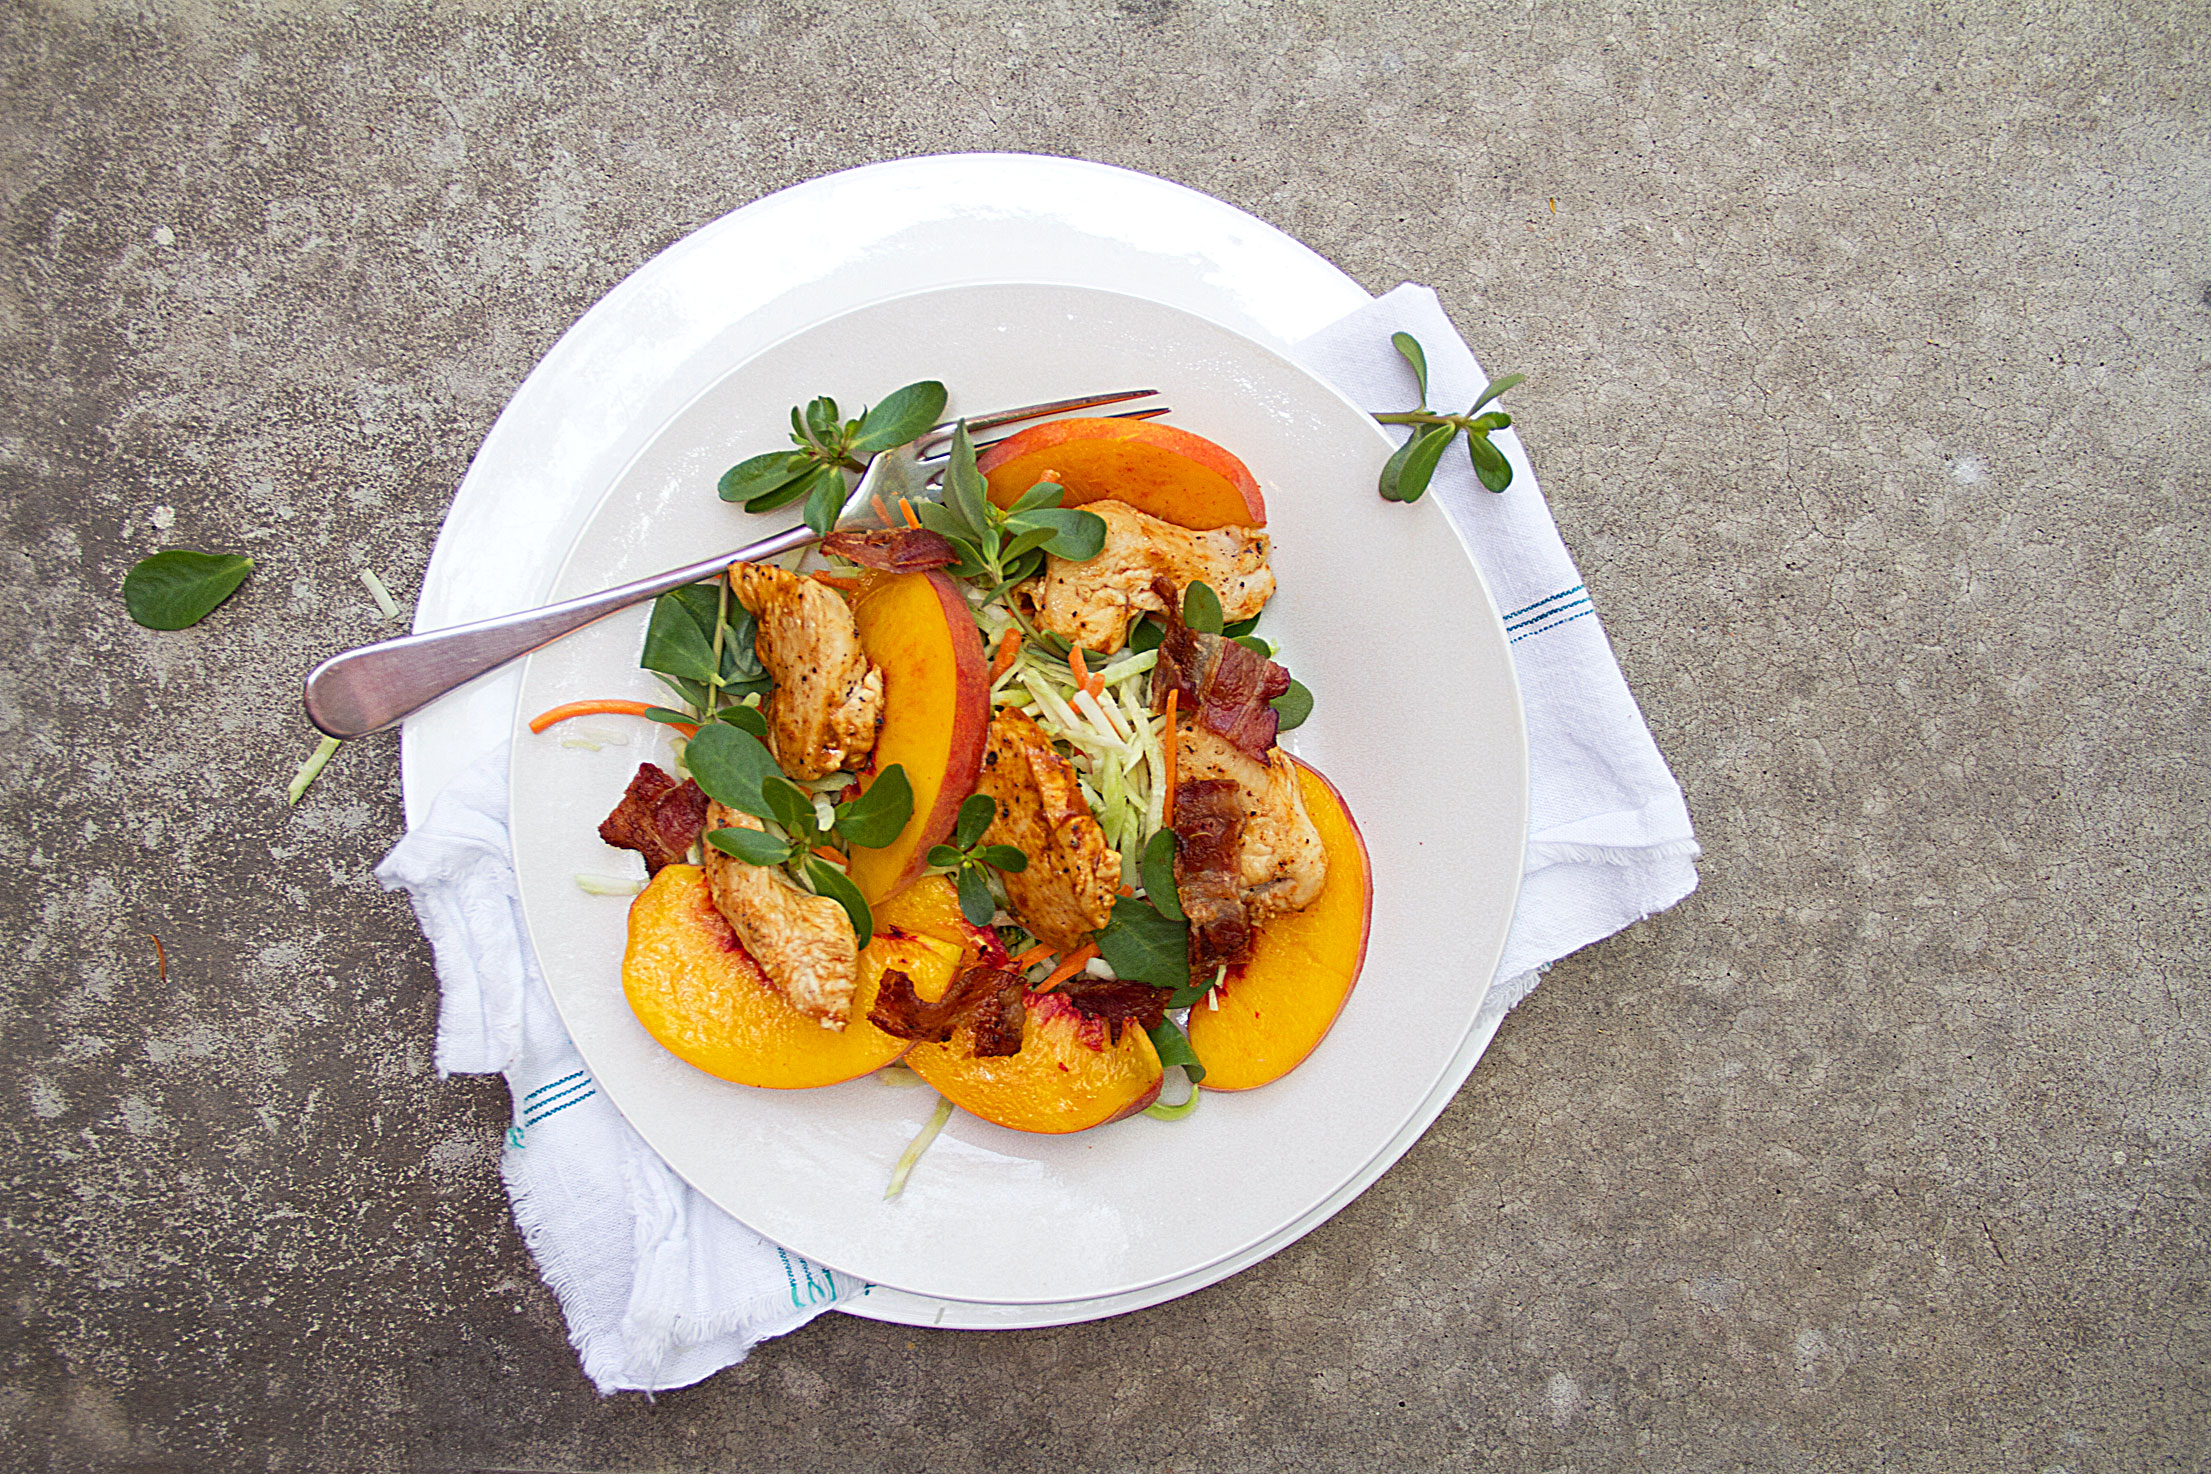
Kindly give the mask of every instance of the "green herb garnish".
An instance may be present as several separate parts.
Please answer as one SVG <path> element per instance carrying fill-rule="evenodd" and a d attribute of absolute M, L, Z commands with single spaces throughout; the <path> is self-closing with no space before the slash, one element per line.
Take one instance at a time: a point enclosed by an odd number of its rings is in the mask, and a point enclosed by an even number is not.
<path fill-rule="evenodd" d="M 1011 845 L 980 843 L 996 813 L 996 801 L 987 794 L 975 793 L 964 800 L 956 816 L 953 845 L 934 845 L 925 857 L 929 865 L 953 871 L 962 915 L 973 926 L 987 926 L 996 911 L 996 901 L 989 885 L 986 867 L 1008 873 L 1025 872 L 1029 862 L 1024 852 Z"/>
<path fill-rule="evenodd" d="M 792 868 L 815 893 L 836 901 L 850 916 L 858 946 L 865 947 L 873 936 L 871 910 L 849 876 L 815 852 L 824 845 L 881 847 L 895 837 L 912 815 L 912 789 L 900 765 L 889 766 L 859 797 L 834 806 L 825 826 L 813 795 L 786 777 L 760 737 L 732 722 L 714 721 L 702 726 L 685 751 L 686 765 L 709 798 L 763 821 L 763 828 L 729 827 L 709 831 L 704 838 L 714 848 L 748 864 Z"/>
<path fill-rule="evenodd" d="M 791 411 L 793 451 L 773 452 L 751 458 L 727 470 L 717 483 L 722 500 L 743 503 L 747 511 L 764 512 L 804 499 L 806 524 L 825 536 L 834 526 L 848 496 L 847 472 L 860 473 L 873 455 L 917 439 L 938 422 L 948 397 L 943 383 L 923 380 L 900 388 L 854 420 L 842 420 L 835 400 L 824 396 Z"/>
<path fill-rule="evenodd" d="M 236 590 L 254 566 L 251 559 L 240 555 L 211 554 L 189 549 L 170 549 L 152 555 L 135 564 L 122 583 L 127 612 L 143 627 L 160 630 L 176 630 L 194 625 L 220 605 Z"/>
<path fill-rule="evenodd" d="M 1410 333 L 1393 333 L 1392 343 L 1413 368 L 1419 392 L 1417 409 L 1373 416 L 1381 424 L 1414 426 L 1414 433 L 1385 464 L 1377 487 L 1384 500 L 1410 502 L 1418 500 L 1424 493 L 1441 458 L 1458 435 L 1465 434 L 1472 466 L 1483 487 L 1501 494 L 1514 479 L 1511 465 L 1489 440 L 1491 433 L 1511 425 L 1510 415 L 1500 411 L 1483 412 L 1485 406 L 1526 378 L 1517 372 L 1491 382 L 1464 415 L 1433 412 L 1428 407 L 1428 376 L 1424 350 Z"/>
<path fill-rule="evenodd" d="M 1193 1087 L 1204 1079 L 1206 1071 L 1191 1045 L 1184 1030 L 1171 1019 L 1163 1018 L 1160 1023 L 1149 1030 L 1149 1036 L 1163 1066 L 1179 1065 L 1183 1067 Z M 1183 1107 L 1164 1107 L 1161 1113 L 1164 1118 L 1177 1119 L 1188 1110 L 1187 1104 Z M 1165 1115 L 1170 1110 L 1175 1115 Z"/>
<path fill-rule="evenodd" d="M 1065 489 L 1051 482 L 1037 483 L 1003 511 L 989 501 L 985 478 L 977 471 L 974 445 L 963 422 L 955 429 L 941 503 L 921 502 L 913 508 L 923 526 L 950 539 L 960 559 L 949 571 L 979 585 L 986 604 L 1042 569 L 1047 554 L 1079 562 L 1095 558 L 1103 548 L 1107 524 L 1094 513 L 1059 506 Z"/>
<path fill-rule="evenodd" d="M 1095 933 L 1099 950 L 1118 978 L 1180 989 L 1189 984 L 1187 923 L 1167 918 L 1151 901 L 1130 897 L 1117 898 L 1108 924 Z M 1171 1001 L 1169 1006 L 1189 1006 Z"/>

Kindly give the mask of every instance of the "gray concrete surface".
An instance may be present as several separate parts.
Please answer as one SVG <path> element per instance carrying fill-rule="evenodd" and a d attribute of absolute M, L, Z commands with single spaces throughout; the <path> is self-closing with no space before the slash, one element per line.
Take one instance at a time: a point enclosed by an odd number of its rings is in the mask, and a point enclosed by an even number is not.
<path fill-rule="evenodd" d="M 2206 497 L 2211 494 L 2211 19 L 2200 5 L 1852 8 L 955 0 L 728 6 L 14 4 L 0 16 L 0 555 L 15 593 L 0 616 L 1 951 L 0 1464 L 27 1469 L 2093 1470 L 2203 1469 L 2211 1433 L 2206 1244 Z M 778 187 L 857 162 L 978 146 L 1088 156 L 1177 178 L 1279 223 L 1373 287 L 1433 283 L 1487 360 L 1531 372 L 1515 403 L 1560 521 L 1703 829 L 1704 885 L 1688 904 L 1560 965 L 1406 1162 L 1323 1230 L 1264 1265 L 1183 1302 L 1087 1328 L 980 1337 L 826 1318 L 691 1391 L 600 1401 L 582 1380 L 496 1185 L 501 1087 L 430 1074 L 435 982 L 408 913 L 366 876 L 401 826 L 393 748 L 352 746 L 296 811 L 281 787 L 310 746 L 295 681 L 320 654 L 381 632 L 354 578 L 365 561 L 407 595 L 473 447 L 536 358 L 599 294 L 689 229 Z M 125 620 L 117 583 L 134 559 L 169 543 L 251 549 L 261 566 L 241 597 L 194 632 L 152 635 Z"/>

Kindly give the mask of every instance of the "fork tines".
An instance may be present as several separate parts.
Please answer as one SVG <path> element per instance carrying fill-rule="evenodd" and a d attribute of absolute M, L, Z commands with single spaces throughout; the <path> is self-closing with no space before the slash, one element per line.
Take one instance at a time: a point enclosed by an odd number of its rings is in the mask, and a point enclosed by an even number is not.
<path fill-rule="evenodd" d="M 1156 389 L 1141 388 L 1108 392 L 1009 409 L 966 419 L 971 436 L 977 432 L 1073 412 L 1150 397 L 1159 393 Z M 918 456 L 929 456 L 941 451 L 950 441 L 955 422 L 945 422 L 920 438 L 915 447 Z M 1117 417 L 1150 418 L 1170 412 L 1166 406 L 1146 410 L 1122 412 Z"/>

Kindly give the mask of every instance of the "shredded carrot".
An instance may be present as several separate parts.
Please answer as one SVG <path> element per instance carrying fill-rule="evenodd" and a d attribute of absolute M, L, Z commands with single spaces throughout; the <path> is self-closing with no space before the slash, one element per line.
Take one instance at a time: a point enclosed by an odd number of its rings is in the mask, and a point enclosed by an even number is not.
<path fill-rule="evenodd" d="M 838 575 L 823 571 L 815 571 L 811 576 L 817 581 L 841 591 L 850 592 L 861 587 L 862 581 L 859 577 Z"/>
<path fill-rule="evenodd" d="M 1036 988 L 1036 992 L 1049 992 L 1081 970 L 1090 959 L 1099 955 L 1095 942 L 1087 943 L 1067 953 L 1053 970 Z"/>
<path fill-rule="evenodd" d="M 812 853 L 817 857 L 840 864 L 845 863 L 848 857 L 830 846 L 822 845 L 813 848 Z"/>
<path fill-rule="evenodd" d="M 1162 741 L 1164 798 L 1162 808 L 1162 828 L 1172 828 L 1177 758 L 1176 727 L 1179 688 L 1169 687 L 1165 709 L 1166 722 Z"/>
<path fill-rule="evenodd" d="M 1070 671 L 1079 687 L 1094 697 L 1101 695 L 1104 687 L 1102 678 L 1089 673 L 1081 646 L 1072 646 L 1069 652 Z"/>
<path fill-rule="evenodd" d="M 1048 943 L 1040 943 L 1010 960 L 1010 966 L 1016 970 L 1025 970 L 1029 967 L 1052 956 L 1055 949 Z"/>
<path fill-rule="evenodd" d="M 989 678 L 993 684 L 1012 666 L 1017 656 L 1023 637 L 1018 629 L 1009 627 L 1002 636 L 995 651 Z"/>
<path fill-rule="evenodd" d="M 922 526 L 906 497 L 901 497 L 899 501 L 900 510 L 909 529 L 918 529 Z"/>
<path fill-rule="evenodd" d="M 894 519 L 879 494 L 871 493 L 871 504 L 879 519 L 886 528 L 893 525 Z"/>
<path fill-rule="evenodd" d="M 607 699 L 593 699 L 566 703 L 547 710 L 531 720 L 528 727 L 532 733 L 541 733 L 554 724 L 573 718 L 590 715 L 618 715 L 641 716 L 653 709 L 652 704 L 633 700 Z M 688 738 L 696 735 L 696 726 L 688 723 L 673 723 Z"/>

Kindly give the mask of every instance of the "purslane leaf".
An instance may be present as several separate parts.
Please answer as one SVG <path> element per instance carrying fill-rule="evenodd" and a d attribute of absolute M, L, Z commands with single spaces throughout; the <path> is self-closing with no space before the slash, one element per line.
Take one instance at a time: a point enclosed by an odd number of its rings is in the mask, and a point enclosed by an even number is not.
<path fill-rule="evenodd" d="M 758 866 L 773 866 L 783 864 L 795 852 L 792 843 L 760 830 L 733 827 L 710 831 L 706 836 L 707 841 L 717 849 L 746 863 Z"/>
<path fill-rule="evenodd" d="M 1183 622 L 1192 631 L 1217 635 L 1222 633 L 1224 626 L 1224 613 L 1218 594 L 1207 584 L 1201 580 L 1192 582 L 1184 592 L 1182 616 Z"/>
<path fill-rule="evenodd" d="M 805 477 L 813 465 L 812 459 L 800 451 L 772 452 L 747 459 L 724 472 L 716 485 L 721 500 L 733 502 L 750 501 L 778 491 Z"/>
<path fill-rule="evenodd" d="M 963 866 L 957 871 L 956 886 L 962 915 L 972 926 L 987 926 L 996 912 L 996 902 L 987 882 L 978 868 L 971 866 Z"/>
<path fill-rule="evenodd" d="M 867 903 L 853 882 L 842 872 L 818 858 L 810 858 L 805 866 L 806 874 L 818 894 L 836 901 L 846 912 L 853 925 L 857 947 L 865 948 L 872 939 L 872 915 Z"/>
<path fill-rule="evenodd" d="M 1162 828 L 1154 834 L 1143 852 L 1139 869 L 1146 896 L 1163 916 L 1172 921 L 1186 920 L 1180 905 L 1173 867 L 1178 841 L 1174 830 Z"/>
<path fill-rule="evenodd" d="M 717 720 L 730 724 L 764 741 L 768 734 L 767 723 L 764 715 L 758 708 L 739 705 L 725 708 L 717 713 Z"/>
<path fill-rule="evenodd" d="M 1410 333 L 1400 331 L 1392 334 L 1392 343 L 1414 370 L 1419 394 L 1419 409 L 1427 408 L 1428 390 L 1428 370 L 1423 347 Z"/>
<path fill-rule="evenodd" d="M 1009 515 L 1038 508 L 1059 508 L 1065 493 L 1065 487 L 1052 481 L 1038 482 L 1022 494 L 1008 510 Z"/>
<path fill-rule="evenodd" d="M 1394 499 L 1406 503 L 1415 502 L 1424 494 L 1443 455 L 1458 432 L 1455 426 L 1444 425 L 1430 428 L 1417 437 L 1410 453 L 1401 468 Z"/>
<path fill-rule="evenodd" d="M 639 663 L 642 668 L 700 683 L 710 682 L 717 672 L 710 638 L 682 597 L 683 589 L 659 597 L 655 601 Z"/>
<path fill-rule="evenodd" d="M 976 858 L 985 864 L 1006 873 L 1022 873 L 1029 867 L 1029 858 L 1023 851 L 1013 845 L 994 844 L 984 846 L 975 852 Z"/>
<path fill-rule="evenodd" d="M 761 785 L 761 795 L 775 820 L 796 840 L 811 837 L 815 830 L 817 818 L 811 796 L 783 777 L 775 776 L 764 780 Z"/>
<path fill-rule="evenodd" d="M 176 630 L 194 625 L 213 611 L 236 590 L 254 566 L 251 559 L 240 555 L 212 554 L 190 549 L 169 549 L 140 560 L 123 579 L 123 594 L 127 610 L 134 621 L 149 629 Z"/>
<path fill-rule="evenodd" d="M 1101 953 L 1120 978 L 1169 987 L 1180 987 L 1189 983 L 1187 924 L 1166 918 L 1153 904 L 1133 897 L 1116 899 L 1108 925 L 1094 934 Z"/>
<path fill-rule="evenodd" d="M 1469 453 L 1476 476 L 1485 488 L 1495 493 L 1502 493 L 1511 483 L 1513 472 L 1509 462 L 1489 441 L 1486 436 L 1474 435 L 1469 437 Z"/>
<path fill-rule="evenodd" d="M 961 850 L 970 849 L 979 841 L 995 817 L 997 808 L 996 801 L 988 794 L 972 793 L 962 802 L 955 818 L 954 841 Z"/>
<path fill-rule="evenodd" d="M 715 722 L 702 727 L 686 748 L 685 763 L 708 796 L 727 806 L 765 820 L 777 817 L 762 794 L 763 783 L 771 778 L 786 782 L 772 754 L 758 738 L 727 723 Z"/>
<path fill-rule="evenodd" d="M 1206 1072 L 1182 1028 L 1171 1019 L 1163 1018 L 1159 1024 L 1147 1031 L 1162 1066 L 1180 1065 L 1184 1068 L 1190 1083 L 1194 1086 L 1203 1080 Z"/>
<path fill-rule="evenodd" d="M 966 524 L 967 537 L 979 541 L 991 527 L 987 497 L 987 483 L 976 468 L 974 446 L 963 420 L 955 429 L 949 461 L 943 480 L 945 504 Z"/>
<path fill-rule="evenodd" d="M 1513 373 L 1491 382 L 1466 413 L 1470 416 L 1478 414 L 1483 407 L 1513 387 L 1524 381 L 1526 375 L 1519 373 Z"/>
<path fill-rule="evenodd" d="M 863 413 L 849 448 L 863 458 L 912 441 L 937 424 L 946 404 L 947 390 L 941 382 L 929 380 L 903 386 Z"/>
<path fill-rule="evenodd" d="M 1314 699 L 1309 689 L 1293 678 L 1287 691 L 1281 696 L 1273 699 L 1270 704 L 1278 715 L 1277 733 L 1295 729 L 1308 719 L 1313 709 Z"/>
<path fill-rule="evenodd" d="M 825 535 L 834 529 L 850 493 L 843 469 L 833 465 L 825 465 L 818 468 L 809 480 L 804 520 L 815 532 Z"/>
<path fill-rule="evenodd" d="M 1051 508 L 1038 507 L 1021 514 L 1017 524 L 1024 530 L 1031 527 L 1052 529 L 1054 536 L 1043 546 L 1052 554 L 1070 561 L 1083 562 L 1096 558 L 1104 546 L 1107 530 L 1105 520 L 1096 514 L 1079 509 Z M 1017 526 L 1016 519 L 1008 518 L 1009 529 Z"/>
<path fill-rule="evenodd" d="M 836 807 L 837 830 L 853 845 L 869 848 L 882 848 L 892 843 L 907 824 L 913 812 L 913 790 L 901 764 L 893 764 L 881 772 L 860 796 Z"/>

